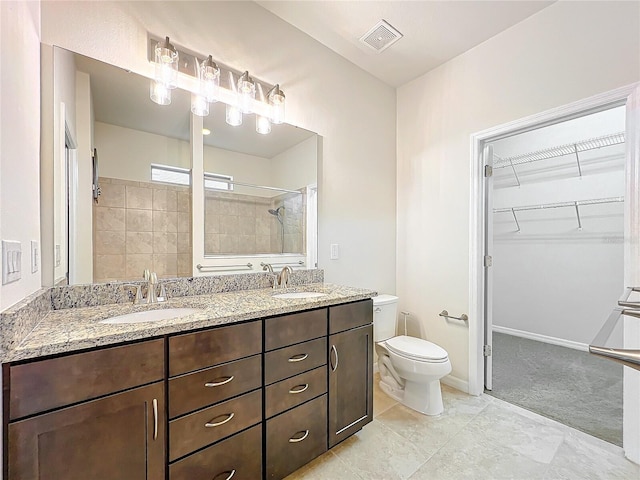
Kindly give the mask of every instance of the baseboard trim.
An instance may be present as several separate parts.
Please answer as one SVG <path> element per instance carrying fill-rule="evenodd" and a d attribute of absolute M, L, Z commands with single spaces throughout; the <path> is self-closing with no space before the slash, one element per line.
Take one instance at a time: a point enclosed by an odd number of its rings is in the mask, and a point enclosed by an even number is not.
<path fill-rule="evenodd" d="M 520 330 L 494 325 L 492 328 L 494 332 L 502 333 L 527 339 L 539 341 L 545 343 L 561 346 L 581 351 L 588 352 L 588 344 L 567 340 Z"/>
<path fill-rule="evenodd" d="M 441 379 L 441 382 L 451 387 L 461 391 L 465 393 L 469 393 L 469 385 L 468 381 L 466 381 L 452 375 L 447 375 Z"/>

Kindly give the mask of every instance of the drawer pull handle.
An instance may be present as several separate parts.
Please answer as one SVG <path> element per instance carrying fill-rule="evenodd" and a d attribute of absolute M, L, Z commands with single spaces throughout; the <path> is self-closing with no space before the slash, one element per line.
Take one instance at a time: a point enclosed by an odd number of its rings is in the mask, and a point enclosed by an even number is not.
<path fill-rule="evenodd" d="M 335 372 L 338 366 L 338 363 L 339 359 L 337 349 L 334 344 L 331 347 L 331 352 L 333 352 L 335 356 L 335 363 L 334 365 L 332 361 L 331 363 L 331 356 L 330 359 L 331 370 Z"/>
<path fill-rule="evenodd" d="M 302 385 L 298 385 L 289 390 L 289 393 L 292 394 L 297 394 L 301 393 L 305 391 L 309 388 L 309 384 L 306 384 Z"/>
<path fill-rule="evenodd" d="M 216 418 L 224 417 L 224 416 L 228 417 L 223 420 L 218 422 L 214 422 L 215 419 L 213 419 L 209 422 L 205 424 L 205 428 L 210 428 L 220 426 L 227 423 L 228 422 L 234 417 L 234 413 L 230 413 L 228 414 L 224 414 L 217 417 Z"/>
<path fill-rule="evenodd" d="M 233 380 L 235 376 L 231 375 L 233 376 L 226 377 L 225 380 L 220 381 L 208 382 L 203 385 L 206 387 L 215 387 L 227 384 Z M 225 377 L 220 377 L 223 378 Z"/>
<path fill-rule="evenodd" d="M 303 433 L 303 431 L 297 432 L 294 436 L 289 439 L 289 443 L 297 443 L 302 441 L 306 439 L 310 433 L 309 430 L 305 430 Z M 304 434 L 300 437 L 295 436 L 301 433 L 302 433 Z"/>
<path fill-rule="evenodd" d="M 236 470 L 234 469 L 230 471 L 226 471 L 222 472 L 214 477 L 213 480 L 217 479 L 220 475 L 228 474 L 228 476 L 223 479 L 226 480 L 231 480 L 235 474 L 236 472 Z"/>
<path fill-rule="evenodd" d="M 308 358 L 308 354 L 304 353 L 306 354 L 298 354 L 293 356 L 288 359 L 288 363 L 289 362 L 293 363 L 302 361 Z"/>
<path fill-rule="evenodd" d="M 154 398 L 152 402 L 153 409 L 154 423 L 154 428 L 153 439 L 156 440 L 158 435 L 158 403 L 157 399 Z"/>

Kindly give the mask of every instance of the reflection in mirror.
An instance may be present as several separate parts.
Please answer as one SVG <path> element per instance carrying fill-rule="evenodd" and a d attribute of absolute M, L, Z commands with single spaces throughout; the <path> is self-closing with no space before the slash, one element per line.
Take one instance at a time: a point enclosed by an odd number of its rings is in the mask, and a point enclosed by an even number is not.
<path fill-rule="evenodd" d="M 264 260 L 253 261 L 255 271 L 262 261 L 277 263 L 277 256 L 293 257 L 311 268 L 315 267 L 317 221 L 316 208 L 317 135 L 286 124 L 273 125 L 271 135 L 260 135 L 255 130 L 255 115 L 245 115 L 243 127 L 231 127 L 225 123 L 224 104 L 211 104 L 211 114 L 203 120 L 211 135 L 204 137 L 204 170 L 207 175 L 205 205 L 193 205 L 192 170 L 193 147 L 190 143 L 190 93 L 177 89 L 172 91 L 172 103 L 161 107 L 149 99 L 149 79 L 54 46 L 53 110 L 66 103 L 67 115 L 63 125 L 54 126 L 55 133 L 66 128 L 77 141 L 77 162 L 67 161 L 63 152 L 53 159 L 59 173 L 54 182 L 55 216 L 55 245 L 62 245 L 61 266 L 55 268 L 55 279 L 68 275 L 69 283 L 140 280 L 145 269 L 155 271 L 159 277 L 191 276 L 201 272 L 193 266 L 205 257 L 219 257 L 268 255 Z M 98 184 L 101 191 L 96 203 L 92 199 L 93 176 L 90 153 L 95 148 L 98 154 Z M 194 251 L 194 225 L 194 218 L 205 227 L 205 252 Z M 66 267 L 66 244 L 68 248 L 68 271 Z M 70 172 L 65 183 L 65 168 Z M 67 194 L 70 206 L 65 208 Z"/>
<path fill-rule="evenodd" d="M 315 188 L 317 165 L 317 141 L 315 133 L 286 124 L 274 125 L 269 135 L 256 134 L 254 117 L 248 115 L 240 127 L 231 127 L 225 123 L 224 106 L 216 103 L 211 115 L 204 118 L 204 128 L 209 134 L 203 136 L 204 144 L 203 150 L 205 199 L 204 213 L 205 257 L 232 255 L 236 256 L 285 254 L 301 256 L 301 260 L 306 262 L 307 244 L 307 221 L 315 223 L 315 212 L 307 209 L 307 189 Z"/>

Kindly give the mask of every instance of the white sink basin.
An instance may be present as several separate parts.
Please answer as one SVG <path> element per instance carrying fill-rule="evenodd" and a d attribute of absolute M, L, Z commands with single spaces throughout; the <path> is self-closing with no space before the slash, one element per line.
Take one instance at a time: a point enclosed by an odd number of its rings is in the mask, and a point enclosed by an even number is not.
<path fill-rule="evenodd" d="M 200 312 L 203 310 L 195 308 L 170 308 L 166 309 L 150 310 L 133 313 L 112 317 L 99 321 L 99 323 L 110 324 L 127 324 L 148 322 L 152 322 L 177 318 Z"/>
<path fill-rule="evenodd" d="M 289 293 L 285 293 L 273 295 L 274 298 L 287 299 L 299 299 L 312 298 L 321 297 L 326 295 L 325 293 L 311 292 L 291 292 Z"/>

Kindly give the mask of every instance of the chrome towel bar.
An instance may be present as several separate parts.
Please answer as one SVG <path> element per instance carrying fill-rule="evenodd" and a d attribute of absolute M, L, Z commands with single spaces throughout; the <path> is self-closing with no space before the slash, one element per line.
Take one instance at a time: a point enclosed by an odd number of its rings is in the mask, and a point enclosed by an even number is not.
<path fill-rule="evenodd" d="M 465 322 L 465 323 L 468 322 L 468 316 L 464 313 L 458 317 L 450 315 L 449 314 L 447 310 L 443 310 L 439 315 L 440 316 L 449 319 L 453 319 Z"/>
<path fill-rule="evenodd" d="M 250 269 L 254 266 L 251 262 L 246 264 L 221 265 L 205 265 L 197 264 L 196 267 L 199 271 L 208 270 L 220 270 L 222 271 L 232 269 L 239 269 L 248 268 Z"/>

